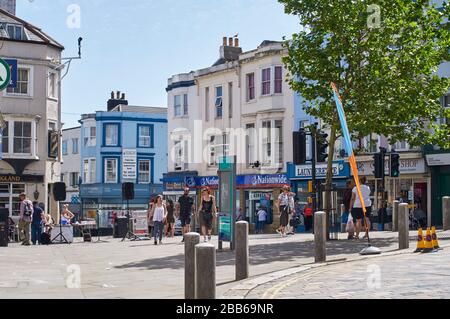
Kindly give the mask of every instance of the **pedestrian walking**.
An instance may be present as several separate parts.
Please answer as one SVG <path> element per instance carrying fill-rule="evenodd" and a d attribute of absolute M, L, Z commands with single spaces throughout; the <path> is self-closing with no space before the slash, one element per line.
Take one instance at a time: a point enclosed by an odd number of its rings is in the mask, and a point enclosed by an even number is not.
<path fill-rule="evenodd" d="M 258 234 L 263 234 L 264 232 L 264 227 L 266 223 L 267 219 L 267 214 L 266 207 L 263 206 L 262 205 L 257 213 L 257 217 L 256 232 Z"/>
<path fill-rule="evenodd" d="M 190 191 L 190 187 L 185 187 L 183 195 L 179 198 L 176 206 L 177 218 L 179 218 L 181 222 L 182 231 L 183 237 L 182 242 L 184 242 L 184 235 L 191 231 L 191 224 L 192 214 L 194 206 L 194 202 L 193 198 L 189 195 Z"/>
<path fill-rule="evenodd" d="M 293 197 L 289 186 L 285 185 L 282 190 L 282 192 L 279 196 L 278 198 L 277 205 L 279 211 L 280 219 L 280 226 L 277 230 L 277 231 L 281 236 L 282 237 L 286 237 L 286 227 L 287 227 L 289 223 L 289 219 L 290 209 L 291 200 Z"/>
<path fill-rule="evenodd" d="M 343 224 L 347 224 L 351 208 L 352 194 L 353 196 L 354 181 L 350 178 L 346 183 L 346 189 L 343 196 L 343 203 L 345 210 L 342 217 L 342 222 Z M 348 238 L 349 240 L 354 238 L 354 232 L 348 232 Z"/>
<path fill-rule="evenodd" d="M 352 197 L 350 207 L 351 207 L 350 212 L 356 221 L 356 234 L 355 239 L 359 239 L 359 235 L 361 231 L 363 218 L 364 218 L 364 214 L 362 206 L 357 190 L 356 185 L 352 191 Z M 371 191 L 370 187 L 366 184 L 367 180 L 364 176 L 360 178 L 361 190 L 362 195 L 364 203 L 366 210 L 366 215 L 365 222 L 368 228 L 366 229 L 370 230 L 371 226 L 370 220 L 372 211 L 372 202 L 370 198 Z M 366 239 L 368 234 L 366 233 L 363 239 Z"/>
<path fill-rule="evenodd" d="M 148 228 L 148 232 L 150 239 L 152 238 L 154 226 L 153 215 L 152 215 L 155 198 L 154 200 L 153 196 L 150 200 L 147 215 Z"/>
<path fill-rule="evenodd" d="M 167 216 L 165 226 L 165 236 L 169 238 L 174 238 L 175 230 L 175 220 L 174 209 L 174 205 L 173 201 L 169 199 L 166 206 L 167 208 Z"/>
<path fill-rule="evenodd" d="M 199 214 L 202 221 L 202 234 L 204 237 L 204 242 L 211 241 L 212 231 L 213 218 L 217 216 L 217 209 L 215 197 L 211 195 L 211 192 L 209 188 L 204 188 L 202 191 L 202 196 L 201 198 Z M 208 238 L 206 237 L 208 234 Z"/>
<path fill-rule="evenodd" d="M 33 202 L 33 211 L 31 227 L 31 240 L 33 245 L 41 244 L 40 242 L 42 231 L 42 227 L 44 222 L 46 222 L 42 219 L 44 218 L 44 214 L 43 210 L 39 207 L 38 202 Z"/>
<path fill-rule="evenodd" d="M 31 226 L 33 214 L 34 211 L 32 201 L 28 200 L 26 195 L 27 194 L 23 193 L 19 195 L 20 203 L 19 227 L 19 230 L 21 235 L 22 245 L 29 246 L 31 245 Z"/>
<path fill-rule="evenodd" d="M 155 200 L 153 207 L 152 205 L 151 217 L 153 218 L 154 226 L 153 230 L 154 244 L 158 246 L 158 238 L 159 240 L 159 244 L 162 244 L 162 240 L 164 228 L 164 222 L 166 221 L 167 215 L 167 208 L 165 204 L 163 202 L 163 197 L 162 195 L 158 195 Z"/>

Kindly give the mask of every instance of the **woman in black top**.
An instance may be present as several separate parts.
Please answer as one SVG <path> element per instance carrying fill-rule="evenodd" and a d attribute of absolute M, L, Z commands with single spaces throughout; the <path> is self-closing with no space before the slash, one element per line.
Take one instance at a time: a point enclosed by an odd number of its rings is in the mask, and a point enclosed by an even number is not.
<path fill-rule="evenodd" d="M 200 217 L 202 221 L 202 233 L 204 237 L 204 242 L 211 241 L 212 229 L 213 220 L 217 213 L 217 209 L 216 204 L 215 197 L 211 195 L 211 192 L 209 188 L 202 189 L 202 194 L 200 206 Z M 208 234 L 208 239 L 207 241 L 206 234 Z"/>
<path fill-rule="evenodd" d="M 173 238 L 175 233 L 175 229 L 174 225 L 175 223 L 174 210 L 174 204 L 172 200 L 168 200 L 167 203 L 167 212 L 168 212 L 167 216 L 165 234 L 166 237 L 171 237 Z"/>

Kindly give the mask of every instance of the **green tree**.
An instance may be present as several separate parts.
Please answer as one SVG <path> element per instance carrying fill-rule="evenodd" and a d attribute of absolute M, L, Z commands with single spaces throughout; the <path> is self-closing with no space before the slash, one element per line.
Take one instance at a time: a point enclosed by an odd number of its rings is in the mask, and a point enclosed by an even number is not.
<path fill-rule="evenodd" d="M 450 7 L 446 2 L 438 9 L 430 4 L 428 0 L 283 0 L 279 0 L 285 7 L 285 13 L 298 16 L 302 30 L 285 43 L 289 53 L 284 62 L 290 74 L 290 86 L 303 97 L 303 107 L 307 113 L 321 119 L 324 125 L 330 129 L 328 167 L 326 186 L 328 190 L 332 182 L 332 164 L 336 141 L 340 134 L 340 126 L 329 82 L 334 82 L 338 88 L 345 108 L 349 128 L 353 138 L 361 138 L 372 133 L 383 135 L 389 138 L 391 142 L 406 141 L 415 146 L 431 143 L 450 148 L 450 126 L 436 124 L 438 119 L 450 113 L 443 110 L 440 99 L 450 88 L 450 79 L 436 76 L 439 65 L 450 60 L 450 33 L 446 19 L 450 16 Z M 327 191 L 325 210 L 329 213 L 330 195 Z"/>

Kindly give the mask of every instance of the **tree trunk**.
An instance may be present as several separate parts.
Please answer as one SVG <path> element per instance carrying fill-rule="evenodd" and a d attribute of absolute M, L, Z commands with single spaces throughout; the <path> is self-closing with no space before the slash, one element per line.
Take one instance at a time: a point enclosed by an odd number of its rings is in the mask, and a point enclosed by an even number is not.
<path fill-rule="evenodd" d="M 333 178 L 333 164 L 335 149 L 335 144 L 337 137 L 337 130 L 339 123 L 339 119 L 338 114 L 335 110 L 333 117 L 333 123 L 331 127 L 331 130 L 329 142 L 329 150 L 327 171 L 325 187 L 325 191 L 324 210 L 327 216 L 327 226 L 326 224 L 327 232 L 327 239 L 330 240 L 330 224 L 332 208 L 331 198 L 331 194 Z"/>

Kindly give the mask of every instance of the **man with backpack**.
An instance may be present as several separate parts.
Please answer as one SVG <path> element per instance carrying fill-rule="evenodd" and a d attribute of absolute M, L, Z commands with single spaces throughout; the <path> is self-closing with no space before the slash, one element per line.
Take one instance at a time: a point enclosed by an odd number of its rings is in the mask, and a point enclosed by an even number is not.
<path fill-rule="evenodd" d="M 31 245 L 31 227 L 32 219 L 34 211 L 33 205 L 31 201 L 27 199 L 26 193 L 19 194 L 20 204 L 20 210 L 19 229 L 21 234 L 22 240 L 22 245 L 29 246 Z"/>

